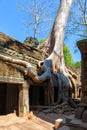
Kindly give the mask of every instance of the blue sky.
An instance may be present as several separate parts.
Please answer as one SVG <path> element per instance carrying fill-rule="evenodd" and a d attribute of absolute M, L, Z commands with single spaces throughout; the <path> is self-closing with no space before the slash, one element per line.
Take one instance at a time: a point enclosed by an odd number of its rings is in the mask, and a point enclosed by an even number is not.
<path fill-rule="evenodd" d="M 0 0 L 0 32 L 2 32 L 22 42 L 24 41 L 27 36 L 29 36 L 29 34 L 26 30 L 24 23 L 24 20 L 26 20 L 27 16 L 26 14 L 22 12 L 18 9 L 17 5 L 20 3 L 23 5 L 26 5 L 26 0 Z M 74 61 L 78 61 L 82 58 L 81 57 L 79 50 L 77 53 L 74 53 L 75 44 L 76 42 L 76 38 L 74 36 L 70 36 L 67 40 L 67 45 L 70 49 L 71 52 L 73 56 Z M 46 38 L 48 34 L 46 32 L 45 35 L 42 37 L 40 38 Z"/>
<path fill-rule="evenodd" d="M 17 6 L 18 4 L 18 2 L 19 4 L 21 0 L 11 0 L 5 1 L 7 0 L 1 0 L 0 3 L 0 32 L 2 32 L 6 34 L 11 36 L 12 37 L 16 38 L 17 40 L 22 41 L 24 40 L 27 34 L 26 33 L 25 28 L 23 23 L 23 19 L 25 19 L 25 14 L 23 17 L 23 13 L 20 12 Z"/>

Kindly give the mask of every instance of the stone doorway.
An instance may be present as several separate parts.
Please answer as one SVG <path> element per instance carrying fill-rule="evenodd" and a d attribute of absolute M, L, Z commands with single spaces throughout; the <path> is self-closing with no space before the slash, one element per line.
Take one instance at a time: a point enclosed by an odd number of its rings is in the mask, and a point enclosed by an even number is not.
<path fill-rule="evenodd" d="M 0 115 L 5 115 L 6 114 L 13 113 L 15 110 L 17 115 L 18 113 L 18 92 L 19 94 L 18 89 L 18 85 L 16 84 L 2 83 L 0 83 Z"/>

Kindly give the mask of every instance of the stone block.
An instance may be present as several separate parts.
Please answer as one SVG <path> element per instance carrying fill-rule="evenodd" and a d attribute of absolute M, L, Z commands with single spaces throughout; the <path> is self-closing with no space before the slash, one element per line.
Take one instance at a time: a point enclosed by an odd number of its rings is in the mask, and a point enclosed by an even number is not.
<path fill-rule="evenodd" d="M 62 126 L 63 119 L 58 119 L 56 120 L 55 121 L 55 130 L 56 130 L 60 127 Z"/>
<path fill-rule="evenodd" d="M 70 130 L 82 130 L 82 128 L 79 128 L 73 127 L 71 125 Z"/>
<path fill-rule="evenodd" d="M 82 120 L 83 122 L 87 122 L 87 109 L 85 110 L 84 111 L 82 116 Z"/>
<path fill-rule="evenodd" d="M 75 115 L 73 113 L 72 115 L 66 116 L 66 124 L 70 123 L 70 121 L 74 119 Z"/>
<path fill-rule="evenodd" d="M 82 118 L 82 114 L 85 108 L 83 107 L 78 107 L 75 111 L 75 116 L 77 119 L 81 119 Z"/>
<path fill-rule="evenodd" d="M 69 130 L 71 129 L 67 126 L 63 126 L 58 129 L 59 130 Z"/>
<path fill-rule="evenodd" d="M 87 123 L 81 121 L 83 120 L 74 118 L 69 124 L 70 130 L 87 130 Z"/>

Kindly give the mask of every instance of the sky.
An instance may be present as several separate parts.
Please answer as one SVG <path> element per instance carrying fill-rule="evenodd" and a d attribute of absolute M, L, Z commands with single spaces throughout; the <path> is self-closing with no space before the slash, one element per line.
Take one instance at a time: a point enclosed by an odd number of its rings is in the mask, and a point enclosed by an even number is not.
<path fill-rule="evenodd" d="M 27 15 L 18 9 L 18 4 L 20 4 L 20 3 L 25 6 L 26 6 L 26 0 L 0 0 L 0 32 L 2 32 L 8 35 L 13 38 L 14 38 L 19 41 L 22 42 L 24 41 L 26 37 L 30 35 L 30 33 L 26 31 L 26 29 L 24 24 L 24 20 L 26 20 L 27 16 Z M 73 52 L 75 51 L 75 48 L 76 38 L 72 36 L 71 35 L 67 41 L 67 45 L 69 48 L 75 62 L 82 60 L 81 59 L 81 55 L 78 49 L 77 53 Z M 46 32 L 45 35 L 41 37 L 42 39 L 47 37 L 48 35 Z"/>

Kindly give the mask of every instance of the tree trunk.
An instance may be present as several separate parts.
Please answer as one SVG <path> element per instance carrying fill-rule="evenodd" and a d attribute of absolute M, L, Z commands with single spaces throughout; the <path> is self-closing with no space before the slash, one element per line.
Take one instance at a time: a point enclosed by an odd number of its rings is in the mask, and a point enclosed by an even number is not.
<path fill-rule="evenodd" d="M 44 51 L 49 54 L 49 57 L 44 61 L 43 65 L 44 66 L 40 66 L 40 64 L 42 65 L 43 60 L 39 65 L 41 68 L 42 70 L 47 71 L 49 68 L 50 72 L 51 72 L 55 73 L 59 81 L 58 87 L 59 87 L 58 96 L 59 98 L 58 97 L 58 102 L 59 104 L 61 100 L 66 101 L 70 101 L 70 103 L 74 105 L 75 108 L 75 105 L 71 99 L 72 95 L 72 92 L 69 90 L 72 90 L 72 86 L 76 91 L 76 85 L 75 80 L 77 80 L 77 78 L 78 78 L 76 74 L 66 68 L 64 61 L 63 51 L 63 47 L 64 33 L 68 17 L 72 3 L 73 0 L 60 0 L 60 5 L 55 21 L 51 31 L 46 40 L 44 43 L 45 44 L 40 45 L 38 48 L 43 50 Z"/>
<path fill-rule="evenodd" d="M 43 45 L 39 46 L 39 48 L 45 51 L 47 51 L 45 52 L 50 54 L 50 56 L 46 59 L 50 61 L 51 59 L 52 65 L 52 70 L 55 71 L 61 70 L 61 68 L 63 69 L 65 65 L 64 64 L 63 49 L 63 47 L 64 33 L 66 25 L 69 13 L 72 2 L 72 0 L 60 0 L 60 6 L 55 20 L 54 24 L 52 28 L 52 30 L 47 39 Z"/>

